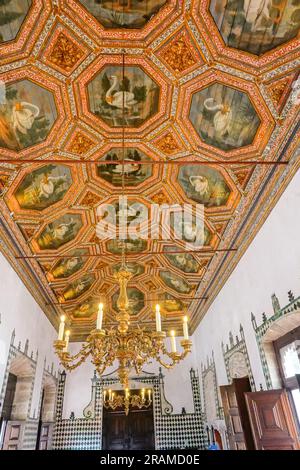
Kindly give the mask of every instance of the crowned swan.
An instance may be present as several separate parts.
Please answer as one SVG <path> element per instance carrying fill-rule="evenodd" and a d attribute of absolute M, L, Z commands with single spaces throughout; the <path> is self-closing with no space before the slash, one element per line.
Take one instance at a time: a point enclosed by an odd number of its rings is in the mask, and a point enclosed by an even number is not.
<path fill-rule="evenodd" d="M 230 106 L 227 104 L 214 104 L 215 102 L 213 98 L 207 98 L 204 102 L 204 107 L 209 111 L 217 112 L 214 116 L 213 122 L 216 133 L 220 135 L 220 136 L 224 136 L 229 130 L 232 118 L 232 112 Z"/>
<path fill-rule="evenodd" d="M 134 93 L 127 91 L 121 91 L 115 92 L 113 95 L 113 91 L 117 88 L 118 83 L 118 79 L 115 75 L 110 77 L 112 80 L 112 84 L 106 94 L 106 102 L 111 106 L 117 107 L 118 108 L 123 109 L 123 105 L 125 109 L 129 109 L 137 103 L 137 102 L 134 98 Z"/>

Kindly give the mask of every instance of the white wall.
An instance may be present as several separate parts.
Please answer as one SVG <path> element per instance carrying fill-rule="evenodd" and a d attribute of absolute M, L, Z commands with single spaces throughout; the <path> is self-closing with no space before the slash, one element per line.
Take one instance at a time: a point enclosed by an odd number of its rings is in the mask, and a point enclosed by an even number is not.
<path fill-rule="evenodd" d="M 57 334 L 47 318 L 15 272 L 0 252 L 0 312 L 1 316 L 0 333 L 0 389 L 1 391 L 6 366 L 12 333 L 15 328 L 15 339 L 14 344 L 17 348 L 20 341 L 21 343 L 21 351 L 23 351 L 27 338 L 29 341 L 29 355 L 33 350 L 35 359 L 36 350 L 38 352 L 38 360 L 31 409 L 31 417 L 37 416 L 41 390 L 41 384 L 45 357 L 47 366 L 53 363 L 55 372 L 58 367 L 58 363 L 54 354 L 52 344 Z"/>
<path fill-rule="evenodd" d="M 297 297 L 300 293 L 300 242 L 299 233 L 300 193 L 300 171 L 298 171 L 261 229 L 244 255 L 210 308 L 194 334 L 194 342 L 196 346 L 198 368 L 202 362 L 206 364 L 206 357 L 214 350 L 218 381 L 219 385 L 227 383 L 227 379 L 221 347 L 221 342 L 228 343 L 228 335 L 231 330 L 234 337 L 239 333 L 239 325 L 243 326 L 247 346 L 255 382 L 258 389 L 260 383 L 265 384 L 263 373 L 253 328 L 251 322 L 251 311 L 256 316 L 257 324 L 261 324 L 261 313 L 265 312 L 269 318 L 273 313 L 271 295 L 275 292 L 278 297 L 282 307 L 289 303 L 287 295 L 288 290 L 292 290 Z"/>

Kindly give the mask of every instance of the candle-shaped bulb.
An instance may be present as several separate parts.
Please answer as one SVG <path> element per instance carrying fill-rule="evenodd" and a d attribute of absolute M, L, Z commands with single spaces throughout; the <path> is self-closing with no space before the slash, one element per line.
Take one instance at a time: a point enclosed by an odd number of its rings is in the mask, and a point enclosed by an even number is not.
<path fill-rule="evenodd" d="M 112 391 L 110 388 L 108 394 L 109 392 L 109 400 L 111 400 L 112 396 Z"/>
<path fill-rule="evenodd" d="M 64 352 L 67 352 L 69 343 L 70 334 L 70 330 L 67 330 L 65 333 L 65 343 Z"/>
<path fill-rule="evenodd" d="M 96 328 L 100 330 L 102 329 L 103 315 L 103 303 L 99 303 L 99 306 L 97 318 Z"/>
<path fill-rule="evenodd" d="M 145 397 L 145 390 L 146 389 L 142 388 L 141 393 L 142 399 L 146 398 Z"/>
<path fill-rule="evenodd" d="M 104 402 L 106 398 L 106 392 L 107 394 L 106 390 L 104 390 L 103 396 L 104 398 Z"/>
<path fill-rule="evenodd" d="M 189 317 L 185 316 L 183 318 L 183 331 L 184 339 L 187 340 L 189 339 L 188 328 L 188 318 Z"/>
<path fill-rule="evenodd" d="M 149 389 L 148 392 L 148 399 L 151 400 L 151 389 Z"/>
<path fill-rule="evenodd" d="M 156 330 L 157 332 L 161 332 L 161 319 L 160 310 L 160 306 L 158 303 L 156 306 L 156 317 L 155 315 L 156 321 Z"/>
<path fill-rule="evenodd" d="M 174 353 L 176 353 L 176 344 L 175 331 L 173 330 L 171 331 L 170 332 L 171 348 L 171 352 Z"/>
<path fill-rule="evenodd" d="M 58 340 L 62 341 L 63 339 L 64 334 L 65 320 L 65 315 L 62 315 L 60 318 L 60 322 L 58 336 Z"/>

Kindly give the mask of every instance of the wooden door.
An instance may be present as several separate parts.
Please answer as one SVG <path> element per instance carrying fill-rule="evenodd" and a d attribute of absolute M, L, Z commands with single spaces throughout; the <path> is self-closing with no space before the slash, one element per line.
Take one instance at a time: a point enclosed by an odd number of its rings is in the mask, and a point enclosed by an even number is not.
<path fill-rule="evenodd" d="M 51 423 L 42 423 L 39 435 L 38 450 L 47 450 L 51 448 L 52 432 L 53 424 Z"/>
<path fill-rule="evenodd" d="M 127 417 L 123 411 L 108 412 L 109 411 L 104 410 L 103 429 L 103 450 L 139 450 L 137 449 L 147 450 L 154 449 L 154 434 L 153 411 L 131 411 Z"/>
<path fill-rule="evenodd" d="M 134 411 L 129 414 L 129 429 L 130 449 L 135 450 L 149 450 L 154 449 L 154 433 L 153 412 L 148 412 Z"/>
<path fill-rule="evenodd" d="M 128 437 L 127 422 L 125 414 L 122 412 L 106 412 L 103 424 L 104 441 L 103 443 L 104 449 L 115 450 L 119 450 L 128 449 Z"/>
<path fill-rule="evenodd" d="M 254 444 L 244 394 L 245 392 L 249 392 L 251 389 L 248 377 L 243 378 L 237 378 L 233 379 L 232 384 L 227 386 L 222 386 L 220 387 L 226 425 L 227 426 L 230 449 L 235 450 L 249 450 L 254 449 Z"/>
<path fill-rule="evenodd" d="M 16 421 L 8 421 L 6 428 L 4 440 L 3 450 L 18 450 L 22 447 L 23 433 L 25 424 L 24 422 Z"/>
<path fill-rule="evenodd" d="M 255 447 L 258 450 L 299 450 L 299 443 L 296 428 L 287 393 L 283 389 L 274 390 L 245 393 L 246 402 L 249 413 L 250 421 L 254 439 Z"/>

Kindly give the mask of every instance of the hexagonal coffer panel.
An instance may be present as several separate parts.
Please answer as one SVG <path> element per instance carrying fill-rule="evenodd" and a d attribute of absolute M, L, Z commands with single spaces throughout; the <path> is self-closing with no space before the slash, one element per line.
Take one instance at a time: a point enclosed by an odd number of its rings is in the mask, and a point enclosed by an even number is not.
<path fill-rule="evenodd" d="M 247 94 L 242 91 L 233 88 L 220 83 L 214 83 L 193 94 L 189 116 L 190 120 L 199 136 L 206 144 L 216 147 L 224 151 L 229 151 L 250 145 L 253 141 L 260 125 L 260 119 Z"/>
<path fill-rule="evenodd" d="M 146 25 L 149 21 L 160 9 L 163 6 L 167 3 L 167 0 L 105 0 L 101 1 L 93 0 L 80 0 L 80 2 L 105 28 L 112 29 L 120 28 L 125 29 L 139 29 Z"/>
<path fill-rule="evenodd" d="M 259 55 L 271 50 L 297 37 L 300 25 L 300 5 L 298 0 L 272 0 L 268 1 L 262 0 L 241 0 L 243 1 L 230 0 L 226 2 L 216 2 L 215 0 L 210 2 L 210 12 L 214 19 L 222 37 L 226 45 L 244 51 Z"/>
<path fill-rule="evenodd" d="M 159 103 L 160 87 L 138 66 L 126 66 L 124 77 L 122 67 L 118 65 L 107 65 L 102 69 L 88 85 L 89 110 L 111 127 L 139 127 L 158 112 L 159 108 Z"/>

